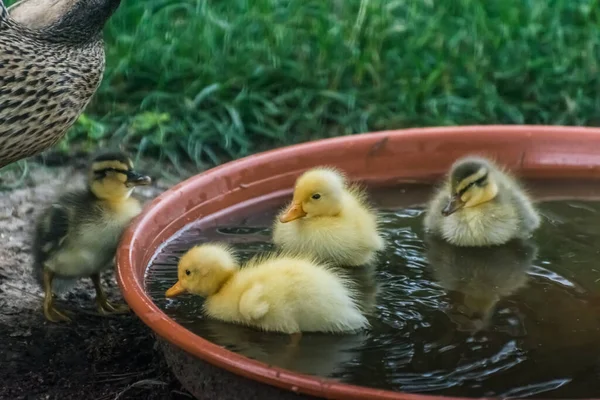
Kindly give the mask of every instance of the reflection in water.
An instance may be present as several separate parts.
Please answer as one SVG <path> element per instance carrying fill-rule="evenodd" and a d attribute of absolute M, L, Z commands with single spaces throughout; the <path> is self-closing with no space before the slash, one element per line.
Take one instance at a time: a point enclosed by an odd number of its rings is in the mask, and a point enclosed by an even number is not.
<path fill-rule="evenodd" d="M 354 358 L 353 350 L 362 346 L 368 336 L 366 332 L 349 335 L 304 334 L 296 346 L 292 344 L 289 335 L 266 333 L 237 325 L 227 324 L 213 320 L 205 320 L 203 324 L 203 336 L 213 342 L 226 348 L 256 360 L 303 373 L 321 376 L 328 376 L 338 373 L 343 366 Z"/>
<path fill-rule="evenodd" d="M 356 299 L 359 307 L 364 314 L 371 317 L 375 312 L 377 301 L 377 296 L 379 292 L 380 286 L 375 274 L 376 272 L 375 266 L 371 265 L 370 266 L 346 268 L 335 268 L 335 270 L 338 274 L 347 278 L 355 288 L 356 294 Z"/>
<path fill-rule="evenodd" d="M 527 284 L 528 277 L 527 272 L 531 267 L 537 253 L 537 246 L 531 241 L 515 240 L 503 245 L 488 247 L 462 247 L 454 246 L 434 235 L 427 235 L 425 239 L 426 247 L 426 255 L 435 278 L 443 288 L 450 292 L 451 302 L 448 314 L 460 330 L 474 333 L 488 328 L 496 306 L 499 300 L 514 293 Z"/>
<path fill-rule="evenodd" d="M 179 256 L 195 244 L 218 240 L 230 241 L 244 259 L 273 248 L 269 242 L 271 222 L 278 206 L 219 223 L 219 227 L 196 224 L 181 232 L 158 251 L 147 272 L 146 286 L 155 303 L 183 326 L 210 341 L 265 363 L 353 384 L 385 389 L 453 396 L 492 397 L 594 398 L 600 394 L 600 313 L 597 300 L 600 293 L 600 268 L 598 260 L 600 237 L 600 202 L 560 201 L 540 204 L 544 221 L 533 242 L 520 242 L 484 251 L 462 250 L 428 240 L 425 244 L 422 229 L 423 208 L 419 207 L 392 209 L 393 198 L 419 197 L 404 189 L 374 195 L 388 208 L 382 210 L 382 229 L 389 247 L 374 269 L 338 270 L 359 283 L 360 303 L 369 316 L 372 328 L 357 335 L 304 334 L 297 347 L 290 346 L 290 336 L 259 332 L 252 329 L 205 319 L 201 312 L 203 299 L 188 294 L 172 300 L 164 299 L 164 291 L 176 281 L 176 266 Z"/>

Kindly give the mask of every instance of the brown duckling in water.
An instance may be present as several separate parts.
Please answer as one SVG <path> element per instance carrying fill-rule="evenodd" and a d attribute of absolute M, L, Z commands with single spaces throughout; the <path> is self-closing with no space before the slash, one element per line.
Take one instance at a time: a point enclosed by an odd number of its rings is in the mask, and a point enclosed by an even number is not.
<path fill-rule="evenodd" d="M 42 152 L 60 140 L 81 114 L 100 84 L 105 66 L 105 57 L 102 33 L 104 25 L 119 6 L 121 0 L 22 0 L 7 10 L 1 0 L 0 2 L 0 168 L 13 162 Z"/>
<path fill-rule="evenodd" d="M 71 320 L 64 313 L 56 309 L 53 304 L 53 291 L 62 291 L 77 278 L 91 277 L 96 291 L 96 300 L 100 313 L 105 314 L 127 312 L 127 305 L 114 305 L 109 302 L 100 282 L 100 273 L 109 266 L 115 254 L 119 239 L 124 229 L 141 210 L 141 203 L 130 195 L 135 187 L 150 184 L 151 179 L 134 171 L 132 162 L 126 155 L 119 152 L 108 152 L 93 158 L 89 172 L 87 188 L 66 193 L 61 196 L 41 214 L 37 222 L 33 244 L 34 260 L 34 275 L 43 287 L 45 293 L 44 312 L 47 319 L 54 322 Z"/>
<path fill-rule="evenodd" d="M 489 160 L 481 157 L 468 156 L 457 160 L 451 168 L 448 179 L 429 204 L 424 222 L 426 230 L 443 238 L 453 245 L 462 246 L 487 246 L 504 244 L 513 239 L 527 239 L 540 224 L 540 218 L 531 201 L 516 179 L 513 178 Z"/>

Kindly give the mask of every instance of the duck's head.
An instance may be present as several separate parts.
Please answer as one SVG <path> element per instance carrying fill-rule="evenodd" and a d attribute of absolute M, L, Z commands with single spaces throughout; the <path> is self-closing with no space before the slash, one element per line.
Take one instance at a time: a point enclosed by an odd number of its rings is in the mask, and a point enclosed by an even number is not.
<path fill-rule="evenodd" d="M 97 198 L 110 201 L 118 201 L 126 199 L 129 197 L 134 187 L 148 185 L 151 183 L 151 178 L 145 175 L 140 174 L 133 169 L 133 163 L 128 156 L 120 152 L 106 152 L 95 157 L 92 162 L 89 172 L 89 186 L 91 191 Z"/>
<path fill-rule="evenodd" d="M 450 184 L 451 196 L 447 205 L 443 208 L 442 213 L 444 216 L 448 216 L 464 208 L 470 208 L 479 206 L 496 198 L 498 194 L 498 186 L 495 179 L 497 169 L 490 161 L 479 157 L 466 157 L 455 162 L 450 171 Z"/>
<path fill-rule="evenodd" d="M 214 243 L 201 245 L 194 247 L 185 253 L 180 259 L 178 265 L 178 280 L 171 288 L 167 290 L 165 296 L 168 298 L 172 298 L 187 292 L 205 297 L 212 295 L 219 291 L 225 282 L 238 270 L 239 266 L 234 253 L 229 247 L 223 244 Z"/>
<path fill-rule="evenodd" d="M 100 38 L 100 34 L 106 22 L 116 10 L 120 4 L 121 0 L 21 0 L 9 8 L 11 18 L 27 28 L 43 31 L 45 39 L 64 42 L 86 42 L 94 38 Z"/>
<path fill-rule="evenodd" d="M 328 168 L 315 168 L 306 172 L 297 179 L 294 190 L 292 202 L 285 212 L 280 215 L 280 222 L 285 223 L 304 217 L 334 216 L 339 214 L 341 210 L 344 191 L 346 190 L 346 183 L 345 178 L 342 173 L 334 169 Z"/>

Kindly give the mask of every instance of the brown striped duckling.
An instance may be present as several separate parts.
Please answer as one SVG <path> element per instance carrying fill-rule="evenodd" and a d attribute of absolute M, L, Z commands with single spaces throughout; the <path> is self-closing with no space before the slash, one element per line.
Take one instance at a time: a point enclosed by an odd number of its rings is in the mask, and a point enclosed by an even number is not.
<path fill-rule="evenodd" d="M 151 184 L 151 179 L 134 171 L 132 161 L 125 154 L 118 152 L 107 152 L 94 158 L 91 164 L 86 188 L 65 193 L 41 213 L 36 225 L 33 243 L 34 262 L 33 269 L 34 275 L 45 291 L 44 314 L 48 320 L 54 322 L 71 320 L 64 313 L 56 309 L 53 303 L 53 291 L 61 292 L 70 286 L 77 279 L 83 277 L 91 277 L 96 291 L 96 300 L 99 311 L 103 314 L 127 312 L 127 305 L 114 305 L 109 302 L 100 282 L 100 273 L 109 266 L 116 252 L 118 242 L 124 229 L 141 211 L 141 203 L 130 195 L 136 186 Z"/>
<path fill-rule="evenodd" d="M 481 157 L 469 156 L 457 160 L 452 166 L 447 180 L 428 205 L 424 223 L 426 230 L 443 238 L 453 245 L 462 246 L 486 246 L 503 244 L 513 239 L 528 239 L 540 225 L 541 219 L 530 199 L 517 180 L 501 169 L 491 161 Z"/>

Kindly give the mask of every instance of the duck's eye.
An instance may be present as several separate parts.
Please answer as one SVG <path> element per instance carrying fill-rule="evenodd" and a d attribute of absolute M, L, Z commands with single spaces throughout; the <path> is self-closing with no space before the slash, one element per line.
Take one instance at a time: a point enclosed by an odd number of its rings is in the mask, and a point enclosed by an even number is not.
<path fill-rule="evenodd" d="M 93 179 L 98 180 L 104 179 L 107 175 L 107 173 L 105 170 L 102 170 L 98 171 L 94 171 L 93 174 L 94 175 Z"/>
<path fill-rule="evenodd" d="M 485 176 L 481 178 L 474 182 L 474 184 L 480 187 L 482 187 L 486 185 L 487 183 L 487 176 Z"/>
<path fill-rule="evenodd" d="M 312 197 L 312 199 L 317 200 L 321 198 L 321 195 L 317 193 L 318 194 L 314 194 L 310 197 Z"/>
<path fill-rule="evenodd" d="M 192 272 L 188 269 L 187 270 L 186 268 L 185 273 L 188 277 L 191 273 Z"/>

